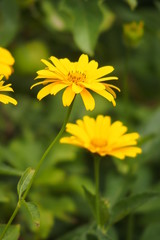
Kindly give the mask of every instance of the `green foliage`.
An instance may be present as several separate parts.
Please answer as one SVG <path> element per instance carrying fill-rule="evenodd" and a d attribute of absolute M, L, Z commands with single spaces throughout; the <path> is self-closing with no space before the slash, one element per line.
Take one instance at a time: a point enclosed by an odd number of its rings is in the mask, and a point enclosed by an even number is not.
<path fill-rule="evenodd" d="M 36 226 L 37 227 L 41 226 L 40 225 L 40 215 L 39 211 L 37 207 L 34 203 L 28 202 L 27 202 L 25 200 L 21 201 L 21 202 L 28 212 L 33 222 Z"/>
<path fill-rule="evenodd" d="M 18 240 L 20 235 L 20 225 L 13 225 L 11 226 L 10 226 L 3 239 L 4 240 Z M 0 236 L 5 227 L 5 225 L 0 225 Z"/>
<path fill-rule="evenodd" d="M 154 199 L 156 197 L 160 197 L 160 193 L 149 192 L 147 193 L 143 193 L 139 194 L 126 198 L 122 200 L 121 200 L 114 205 L 111 210 L 111 216 L 110 223 L 111 225 L 119 221 L 125 217 L 127 215 L 132 213 L 139 207 L 143 205 L 147 202 Z"/>
<path fill-rule="evenodd" d="M 19 198 L 20 200 L 22 196 L 25 191 L 30 183 L 34 174 L 35 170 L 30 168 L 27 168 L 26 170 L 21 177 L 19 181 L 17 186 L 17 190 Z"/>
<path fill-rule="evenodd" d="M 110 215 L 109 210 L 109 203 L 106 199 L 102 198 L 99 199 L 100 217 L 100 225 L 103 229 L 104 225 L 107 225 Z M 88 190 L 84 187 L 83 186 L 85 194 L 85 195 L 88 202 L 91 208 L 95 218 L 96 218 L 96 198 L 95 194 L 93 194 Z"/>
<path fill-rule="evenodd" d="M 11 43 L 13 40 L 18 31 L 19 25 L 19 12 L 18 5 L 16 0 L 1 0 L 0 3 L 0 14 L 1 18 L 0 25 L 0 44 L 1 46 L 5 46 Z"/>
<path fill-rule="evenodd" d="M 123 162 L 117 159 L 105 158 L 101 161 L 100 178 L 101 199 L 99 199 L 101 222 L 105 227 L 102 231 L 97 228 L 89 207 L 96 218 L 93 176 L 93 160 L 89 153 L 75 147 L 57 144 L 47 157 L 36 178 L 26 200 L 21 202 L 22 207 L 3 240 L 19 240 L 21 227 L 21 237 L 25 240 L 32 239 L 81 240 L 110 240 L 127 239 L 127 234 L 130 214 L 133 218 L 133 223 L 132 239 L 150 240 L 149 239 L 159 240 L 160 230 L 160 203 L 159 199 L 160 189 L 160 177 L 159 173 L 160 161 L 160 109 L 159 105 L 160 99 L 160 70 L 159 66 L 160 46 L 160 34 L 159 30 L 160 22 L 160 5 L 158 1 L 115 0 L 111 1 L 89 0 L 61 0 L 57 1 L 51 0 L 0 0 L 0 45 L 8 48 L 15 58 L 14 72 L 9 80 L 13 85 L 14 95 L 18 101 L 18 106 L 0 105 L 0 220 L 2 224 L 7 222 L 17 203 L 16 185 L 18 191 L 19 199 L 21 199 L 34 174 L 34 170 L 43 153 L 57 133 L 60 128 L 64 118 L 65 112 L 62 104 L 61 93 L 56 96 L 49 96 L 40 102 L 36 99 L 37 89 L 29 90 L 36 76 L 36 71 L 45 67 L 40 61 L 41 57 L 46 59 L 52 55 L 76 61 L 82 52 L 87 53 L 99 62 L 99 66 L 113 65 L 115 69 L 114 74 L 119 77 L 117 84 L 121 90 L 117 95 L 117 105 L 115 109 L 101 97 L 95 95 L 96 107 L 93 112 L 86 112 L 79 97 L 76 98 L 75 105 L 69 121 L 71 122 L 86 115 L 94 117 L 98 114 L 110 115 L 113 120 L 122 120 L 128 127 L 128 131 L 138 131 L 141 136 L 139 144 L 142 148 L 143 153 L 135 159 L 126 158 Z M 144 24 L 143 33 L 136 47 L 126 46 L 124 41 L 123 30 L 123 25 L 134 22 L 139 23 L 141 20 Z M 6 225 L 1 224 L 0 229 L 0 235 Z M 17 223 L 21 225 L 13 225 Z"/>

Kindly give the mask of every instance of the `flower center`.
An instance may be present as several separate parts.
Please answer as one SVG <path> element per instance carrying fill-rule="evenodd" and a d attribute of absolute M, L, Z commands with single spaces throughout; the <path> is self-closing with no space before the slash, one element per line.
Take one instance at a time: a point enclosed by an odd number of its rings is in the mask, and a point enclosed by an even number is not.
<path fill-rule="evenodd" d="M 72 72 L 74 71 L 72 71 L 68 73 L 68 81 L 75 83 L 82 82 L 84 82 L 86 79 L 86 74 L 82 73 L 78 71 Z"/>
<path fill-rule="evenodd" d="M 91 145 L 95 147 L 96 148 L 101 148 L 106 146 L 107 145 L 107 141 L 105 139 L 95 138 L 91 140 Z"/>

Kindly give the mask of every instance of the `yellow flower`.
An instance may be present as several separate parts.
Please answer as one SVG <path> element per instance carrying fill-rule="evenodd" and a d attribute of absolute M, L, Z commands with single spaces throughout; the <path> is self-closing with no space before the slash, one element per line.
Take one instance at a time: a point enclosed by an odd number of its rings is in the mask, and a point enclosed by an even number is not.
<path fill-rule="evenodd" d="M 134 22 L 128 23 L 123 25 L 123 34 L 124 40 L 126 45 L 132 47 L 137 47 L 138 45 L 141 41 L 144 35 L 144 22 L 142 21 L 138 22 L 140 23 Z"/>
<path fill-rule="evenodd" d="M 11 97 L 8 96 L 3 94 L 0 94 L 0 102 L 1 102 L 5 104 L 11 103 L 15 105 L 17 105 L 17 101 Z M 14 90 L 10 87 L 11 85 L 12 84 L 3 85 L 4 83 L 4 81 L 2 81 L 3 76 L 4 75 L 0 76 L 0 92 L 12 91 Z"/>
<path fill-rule="evenodd" d="M 72 102 L 76 94 L 80 94 L 87 110 L 93 110 L 95 106 L 95 102 L 93 97 L 87 89 L 91 90 L 97 93 L 113 103 L 114 107 L 116 105 L 115 101 L 116 95 L 112 88 L 121 91 L 113 85 L 104 82 L 110 80 L 117 80 L 117 77 L 110 76 L 109 78 L 105 76 L 110 73 L 115 69 L 111 66 L 105 66 L 98 69 L 98 63 L 93 60 L 89 62 L 88 55 L 82 54 L 77 62 L 71 62 L 66 58 L 62 59 L 58 59 L 54 56 L 50 57 L 51 62 L 47 61 L 43 59 L 41 60 L 47 67 L 43 70 L 38 71 L 36 79 L 43 78 L 46 79 L 35 84 L 30 88 L 32 88 L 37 85 L 42 84 L 46 86 L 41 89 L 36 97 L 40 100 L 46 96 L 50 94 L 55 95 L 62 89 L 66 88 L 63 94 L 62 99 L 64 106 L 69 106 Z"/>
<path fill-rule="evenodd" d="M 4 75 L 7 80 L 12 73 L 13 71 L 12 65 L 13 65 L 15 61 L 13 57 L 9 51 L 7 49 L 0 47 L 0 76 L 3 75 Z"/>
<path fill-rule="evenodd" d="M 84 115 L 83 120 L 77 120 L 75 124 L 68 123 L 65 130 L 73 136 L 61 138 L 60 142 L 63 143 L 72 144 L 89 150 L 90 152 L 99 154 L 101 156 L 111 155 L 120 159 L 124 159 L 126 156 L 131 157 L 135 157 L 139 153 L 141 153 L 141 148 L 135 146 L 137 143 L 137 139 L 139 138 L 139 134 L 135 132 L 133 133 L 129 133 L 125 134 L 127 131 L 127 127 L 122 124 L 124 123 L 117 121 L 111 124 L 111 117 L 107 116 L 98 115 L 96 119 L 85 116 Z"/>

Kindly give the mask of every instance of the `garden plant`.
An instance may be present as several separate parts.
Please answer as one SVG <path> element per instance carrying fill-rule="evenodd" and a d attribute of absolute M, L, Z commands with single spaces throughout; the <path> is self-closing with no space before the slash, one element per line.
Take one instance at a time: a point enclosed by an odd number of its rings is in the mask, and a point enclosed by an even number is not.
<path fill-rule="evenodd" d="M 160 140 L 160 108 L 159 104 L 160 78 L 159 60 L 160 48 L 160 1 L 116 0 L 112 1 L 88 0 L 23 0 L 0 0 L 0 7 L 0 126 L 0 240 L 43 239 L 68 240 L 160 240 L 160 184 L 159 180 L 160 154 L 159 148 Z"/>

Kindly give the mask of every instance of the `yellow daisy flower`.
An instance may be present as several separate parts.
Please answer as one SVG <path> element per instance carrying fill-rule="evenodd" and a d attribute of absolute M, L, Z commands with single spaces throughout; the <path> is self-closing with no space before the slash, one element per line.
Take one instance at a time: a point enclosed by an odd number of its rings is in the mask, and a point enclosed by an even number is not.
<path fill-rule="evenodd" d="M 55 95 L 61 90 L 65 88 L 62 98 L 63 104 L 65 106 L 70 106 L 76 94 L 80 94 L 87 110 L 93 110 L 95 106 L 95 102 L 93 97 L 88 90 L 91 90 L 102 96 L 108 100 L 113 103 L 114 107 L 116 105 L 115 101 L 116 95 L 113 89 L 121 90 L 113 85 L 104 82 L 106 81 L 113 80 L 117 80 L 118 78 L 113 76 L 107 77 L 105 76 L 110 73 L 115 69 L 111 66 L 105 66 L 98 69 L 98 63 L 93 60 L 89 62 L 88 55 L 82 54 L 77 62 L 71 62 L 66 58 L 62 59 L 58 59 L 54 56 L 50 57 L 51 62 L 47 61 L 43 59 L 41 60 L 46 66 L 46 68 L 37 72 L 38 75 L 36 79 L 44 78 L 46 79 L 35 84 L 30 88 L 32 88 L 37 85 L 42 84 L 46 86 L 41 89 L 36 97 L 40 100 L 46 96 L 50 94 Z"/>
<path fill-rule="evenodd" d="M 11 97 L 8 96 L 3 94 L 0 94 L 0 102 L 4 103 L 5 104 L 11 103 L 15 105 L 17 105 L 17 101 Z M 4 81 L 2 81 L 3 76 L 0 76 L 0 92 L 13 91 L 13 90 L 11 87 L 10 88 L 11 84 L 3 85 L 4 83 Z"/>
<path fill-rule="evenodd" d="M 140 148 L 135 146 L 137 143 L 137 139 L 139 138 L 139 134 L 135 132 L 126 134 L 127 130 L 127 126 L 124 126 L 122 122 L 118 121 L 111 123 L 111 117 L 107 116 L 98 115 L 96 119 L 84 115 L 83 120 L 77 120 L 75 124 L 68 123 L 65 130 L 73 136 L 61 138 L 60 142 L 70 144 L 76 145 L 80 147 L 88 149 L 90 152 L 99 154 L 101 156 L 111 155 L 120 159 L 124 159 L 126 156 L 131 157 L 135 157 L 137 154 L 142 152 Z"/>
<path fill-rule="evenodd" d="M 7 49 L 0 47 L 0 76 L 3 75 L 4 75 L 7 80 L 12 73 L 13 71 L 12 65 L 13 65 L 15 61 L 13 57 L 9 51 Z"/>

